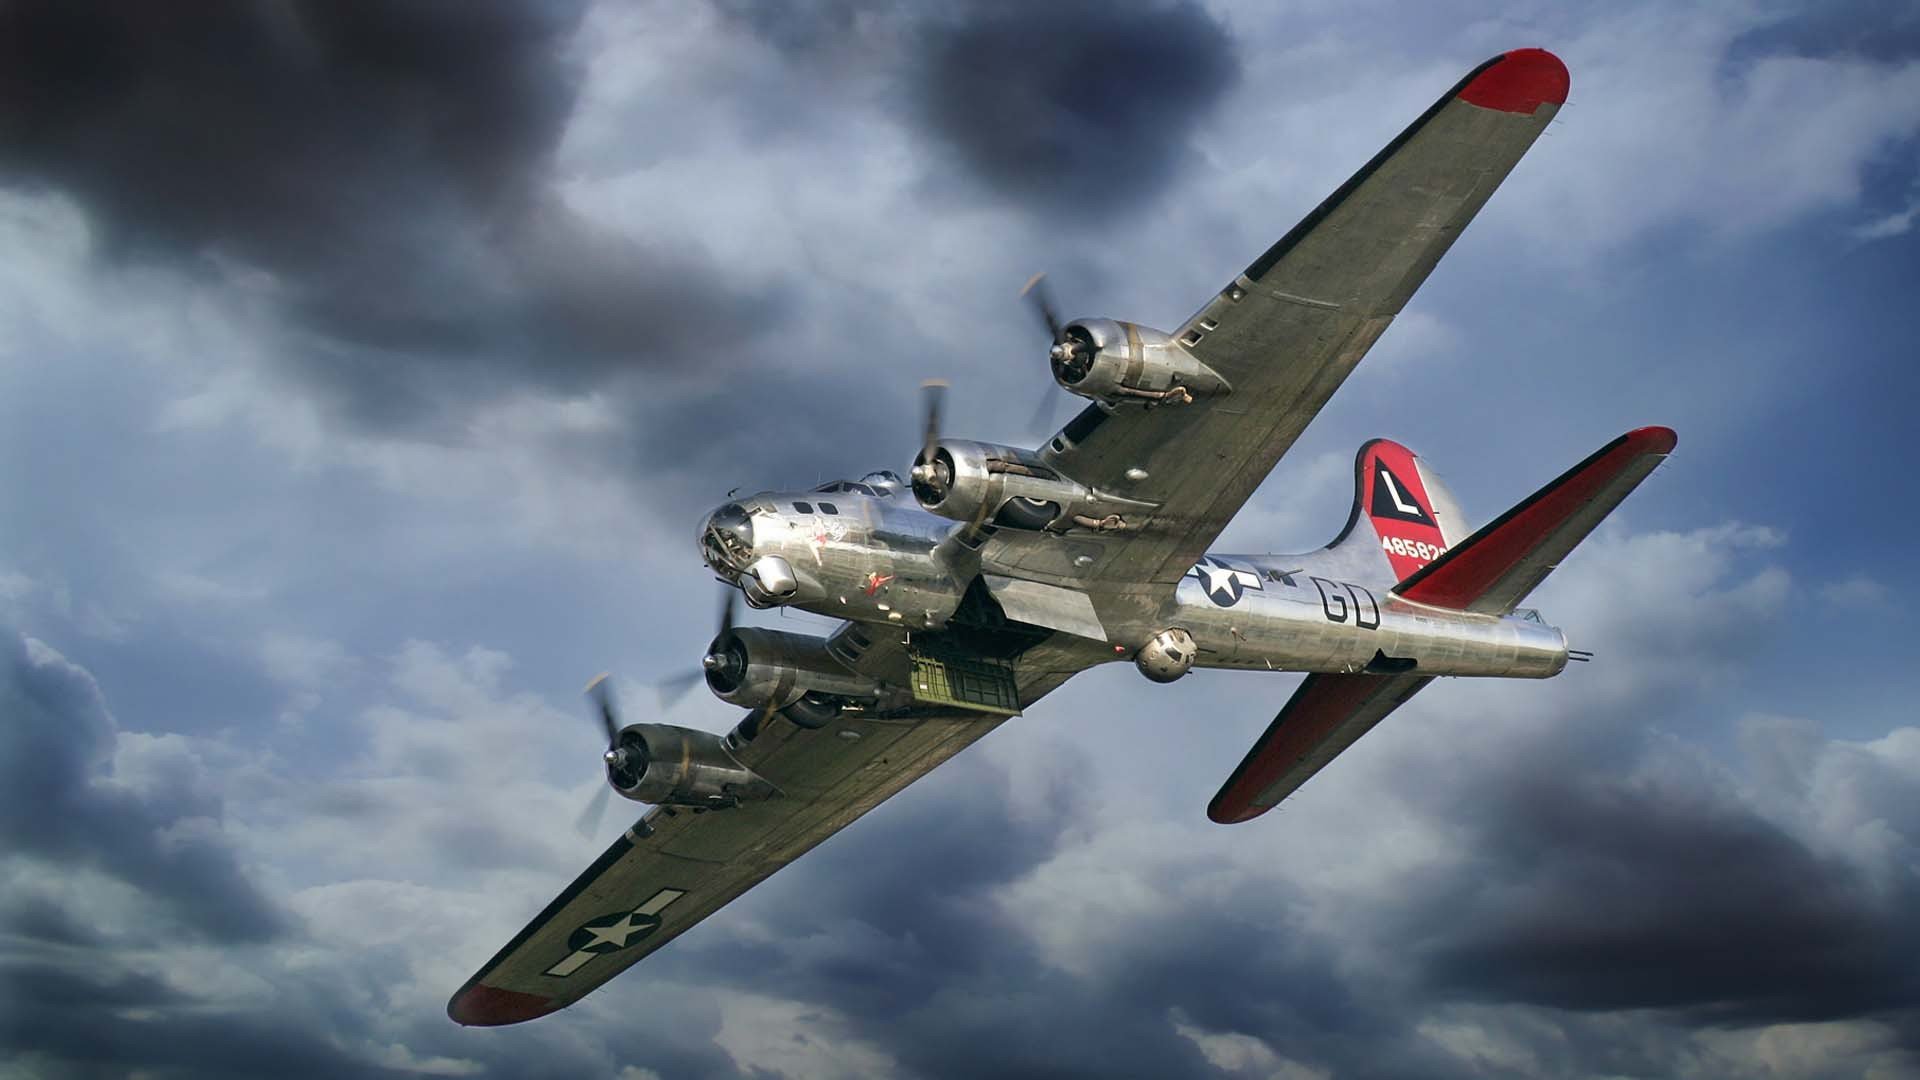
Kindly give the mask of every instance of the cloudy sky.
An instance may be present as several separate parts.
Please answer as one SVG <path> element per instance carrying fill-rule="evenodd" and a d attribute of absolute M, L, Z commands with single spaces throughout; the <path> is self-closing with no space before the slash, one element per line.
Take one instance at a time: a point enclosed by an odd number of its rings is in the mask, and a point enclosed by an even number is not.
<path fill-rule="evenodd" d="M 1920 1069 L 1920 755 L 1910 418 L 1920 394 L 1920 22 L 1906 4 L 1597 5 L 1061 3 L 282 3 L 150 6 L 15 2 L 0 8 L 0 1016 L 0 1077 L 346 1075 L 713 1077 L 1895 1077 Z M 1323 544 L 1345 519 L 1353 447 L 1389 435 L 1436 463 L 1471 514 L 1491 516 L 1629 426 L 1673 425 L 1680 450 L 1534 599 L 1596 661 L 1539 685 L 1452 681 L 1422 695 L 1273 814 L 1236 828 L 1208 824 L 1204 804 L 1292 689 L 1294 677 L 1204 672 L 1164 689 L 1119 666 L 1086 675 L 574 1009 L 516 1029 L 461 1030 L 444 1017 L 446 996 L 611 839 L 570 830 L 600 780 L 579 686 L 601 669 L 639 687 L 695 662 L 714 601 L 690 534 L 730 487 L 800 485 L 909 461 L 918 381 L 945 375 L 953 433 L 1019 442 L 1050 383 L 1021 282 L 1043 268 L 1068 309 L 1173 327 L 1476 62 L 1530 44 L 1556 50 L 1573 71 L 1570 104 L 1221 542 L 1222 550 L 1298 550 Z M 724 731 L 732 710 L 696 693 L 665 719 Z"/>

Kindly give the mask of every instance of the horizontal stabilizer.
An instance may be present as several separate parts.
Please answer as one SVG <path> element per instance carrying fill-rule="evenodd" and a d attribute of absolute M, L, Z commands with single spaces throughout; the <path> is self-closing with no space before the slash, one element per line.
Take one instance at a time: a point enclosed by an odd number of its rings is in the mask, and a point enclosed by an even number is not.
<path fill-rule="evenodd" d="M 1622 435 L 1396 585 L 1394 592 L 1411 600 L 1457 610 L 1497 614 L 1509 613 L 1673 450 L 1678 436 L 1666 427 L 1644 427 Z"/>
<path fill-rule="evenodd" d="M 1398 706 L 1408 700 L 1434 677 L 1408 674 L 1314 674 L 1307 677 L 1209 804 L 1208 817 L 1216 823 L 1229 824 L 1251 820 L 1280 802 Z"/>

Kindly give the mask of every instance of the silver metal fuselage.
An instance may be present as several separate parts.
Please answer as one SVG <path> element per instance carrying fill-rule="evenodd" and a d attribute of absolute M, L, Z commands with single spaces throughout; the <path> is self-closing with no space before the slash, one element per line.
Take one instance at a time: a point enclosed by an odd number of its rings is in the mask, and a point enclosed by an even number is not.
<path fill-rule="evenodd" d="M 1569 660 L 1565 636 L 1531 614 L 1502 616 L 1475 614 L 1414 603 L 1391 593 L 1392 582 L 1364 581 L 1336 549 L 1290 555 L 1210 555 L 1181 581 L 1170 599 L 1144 600 L 1165 592 L 1105 582 L 1087 597 L 1106 640 L 1075 651 L 1089 663 L 1129 659 L 1157 633 L 1177 627 L 1191 634 L 1198 648 L 1195 667 L 1321 673 L 1415 670 L 1424 675 L 1544 678 L 1558 674 Z M 744 588 L 755 606 L 788 606 L 869 626 L 890 626 L 909 633 L 939 630 L 949 622 L 977 575 L 1020 575 L 983 559 L 968 526 L 925 512 L 905 490 L 874 487 L 877 493 L 763 492 L 722 507 L 703 527 L 702 554 L 724 581 Z M 719 559 L 709 538 L 713 522 L 735 505 L 752 521 L 750 549 Z M 776 597 L 757 593 L 752 571 L 763 559 L 791 572 L 792 592 Z"/>

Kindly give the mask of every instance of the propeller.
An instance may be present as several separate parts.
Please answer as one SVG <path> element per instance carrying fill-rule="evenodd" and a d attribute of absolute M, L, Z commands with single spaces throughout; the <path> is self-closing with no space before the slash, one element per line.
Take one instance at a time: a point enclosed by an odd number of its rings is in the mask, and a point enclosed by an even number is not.
<path fill-rule="evenodd" d="M 627 752 L 617 745 L 620 726 L 608 675 L 603 673 L 592 680 L 585 689 L 585 694 L 593 704 L 604 729 L 608 747 L 603 756 L 603 762 L 610 767 L 620 763 Z M 602 784 L 575 822 L 575 831 L 589 839 L 596 833 L 605 813 L 612 787 L 610 782 Z"/>
<path fill-rule="evenodd" d="M 1034 274 L 1021 290 L 1021 296 L 1029 301 L 1038 315 L 1051 341 L 1049 356 L 1056 378 L 1070 375 L 1072 382 L 1084 377 L 1089 361 L 1089 343 L 1070 331 L 1060 318 L 1044 272 Z M 1043 438 L 1051 433 L 1058 410 L 1058 399 L 1049 392 L 1042 397 L 1029 423 L 1029 428 Z"/>
<path fill-rule="evenodd" d="M 945 396 L 949 383 L 940 379 L 929 379 L 922 383 L 922 392 L 925 416 L 923 446 L 920 460 L 931 463 L 938 443 L 941 415 Z"/>
<path fill-rule="evenodd" d="M 662 711 L 669 710 L 686 696 L 688 692 L 705 677 L 707 665 L 703 663 L 701 667 L 665 677 L 655 682 L 653 686 Z M 723 589 L 716 638 L 723 636 L 734 626 L 740 592 L 736 589 L 728 587 Z"/>
<path fill-rule="evenodd" d="M 935 503 L 943 499 L 952 480 L 951 466 L 939 460 L 937 456 L 942 408 L 948 384 L 944 379 L 928 379 L 922 385 L 925 418 L 923 447 L 909 476 L 916 493 Z"/>
<path fill-rule="evenodd" d="M 609 675 L 603 673 L 589 683 L 585 691 L 603 728 L 608 743 L 602 762 L 610 769 L 633 769 L 636 775 L 645 769 L 644 748 L 638 743 L 621 744 L 618 736 L 622 726 Z M 653 684 L 663 711 L 679 701 L 706 673 L 704 662 L 701 668 L 667 677 Z M 601 786 L 576 820 L 575 831 L 590 839 L 596 832 L 605 814 L 613 786 L 610 782 Z M 729 587 L 723 589 L 716 638 L 724 636 L 735 626 L 739 592 Z"/>
<path fill-rule="evenodd" d="M 1033 275 L 1022 288 L 1021 297 L 1031 300 L 1055 347 L 1065 343 L 1064 327 L 1058 317 L 1050 291 L 1045 282 L 1045 271 Z"/>

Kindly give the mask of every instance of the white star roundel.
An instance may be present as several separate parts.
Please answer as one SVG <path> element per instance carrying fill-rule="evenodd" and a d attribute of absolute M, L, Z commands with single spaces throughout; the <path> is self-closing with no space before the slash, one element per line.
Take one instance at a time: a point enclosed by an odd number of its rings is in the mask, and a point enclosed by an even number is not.
<path fill-rule="evenodd" d="M 577 928 L 567 942 L 570 953 L 545 971 L 545 975 L 564 978 L 576 972 L 596 956 L 619 951 L 651 935 L 661 924 L 660 912 L 687 893 L 682 889 L 660 889 L 638 907 L 627 912 L 616 912 L 593 919 Z"/>
<path fill-rule="evenodd" d="M 1197 579 L 1212 602 L 1219 606 L 1230 607 L 1239 602 L 1247 589 L 1262 590 L 1263 586 L 1259 576 L 1253 572 L 1236 569 L 1211 556 L 1204 556 L 1186 575 Z"/>

